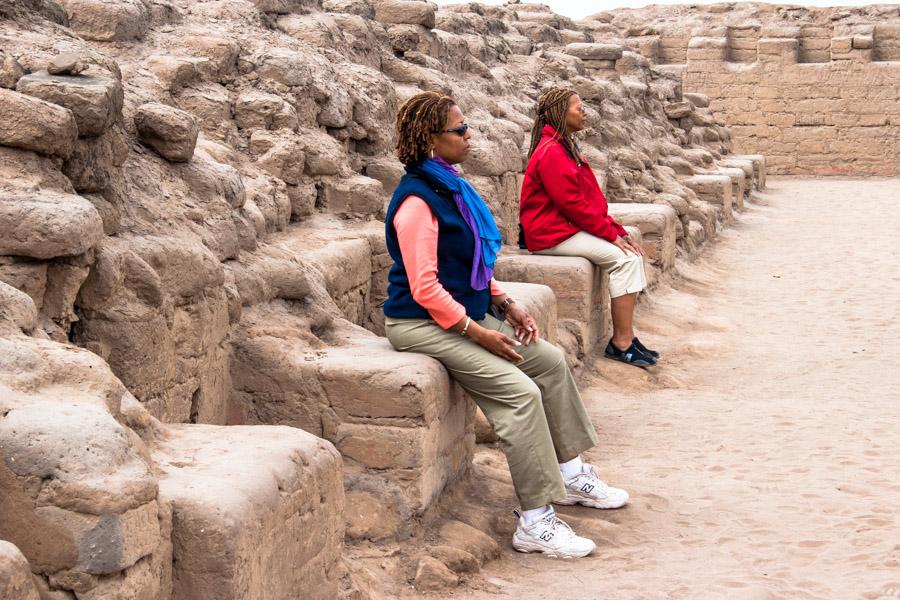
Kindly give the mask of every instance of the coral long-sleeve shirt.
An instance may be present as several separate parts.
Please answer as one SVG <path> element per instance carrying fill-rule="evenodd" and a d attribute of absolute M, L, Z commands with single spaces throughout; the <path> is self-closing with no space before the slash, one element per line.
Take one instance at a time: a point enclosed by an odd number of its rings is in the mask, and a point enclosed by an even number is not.
<path fill-rule="evenodd" d="M 438 221 L 425 201 L 417 196 L 409 196 L 397 210 L 394 216 L 393 222 L 410 286 L 413 299 L 426 310 L 440 327 L 447 329 L 460 321 L 465 315 L 465 309 L 442 285 L 438 279 Z M 490 292 L 492 296 L 504 295 L 503 291 L 492 278 L 490 285 Z"/>

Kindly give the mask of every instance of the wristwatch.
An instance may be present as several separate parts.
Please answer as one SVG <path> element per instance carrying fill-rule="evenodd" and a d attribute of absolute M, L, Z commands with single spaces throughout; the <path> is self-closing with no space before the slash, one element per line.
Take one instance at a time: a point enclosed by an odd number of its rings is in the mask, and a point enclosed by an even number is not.
<path fill-rule="evenodd" d="M 505 298 L 498 306 L 498 309 L 502 312 L 500 313 L 505 313 L 509 306 L 516 302 L 510 297 Z"/>

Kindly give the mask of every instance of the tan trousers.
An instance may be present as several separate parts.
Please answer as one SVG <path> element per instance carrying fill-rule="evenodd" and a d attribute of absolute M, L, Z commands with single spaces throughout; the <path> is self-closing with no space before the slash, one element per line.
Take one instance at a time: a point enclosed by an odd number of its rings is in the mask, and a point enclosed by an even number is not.
<path fill-rule="evenodd" d="M 647 285 L 642 257 L 632 254 L 626 254 L 612 243 L 583 231 L 581 231 L 566 240 L 551 248 L 534 252 L 538 254 L 561 256 L 579 256 L 587 259 L 594 264 L 609 272 L 609 279 L 610 297 L 615 298 L 623 295 L 642 291 Z"/>
<path fill-rule="evenodd" d="M 524 360 L 515 364 L 496 355 L 455 332 L 444 330 L 433 321 L 425 319 L 396 319 L 388 317 L 385 321 L 386 336 L 397 350 L 418 352 L 437 359 L 476 402 L 492 425 L 506 455 L 516 492 L 523 510 L 534 509 L 565 498 L 566 494 L 558 463 L 570 460 L 595 445 L 598 438 L 586 412 L 562 351 L 545 340 L 516 348 Z M 479 324 L 485 328 L 501 331 L 514 339 L 514 329 L 488 314 Z"/>

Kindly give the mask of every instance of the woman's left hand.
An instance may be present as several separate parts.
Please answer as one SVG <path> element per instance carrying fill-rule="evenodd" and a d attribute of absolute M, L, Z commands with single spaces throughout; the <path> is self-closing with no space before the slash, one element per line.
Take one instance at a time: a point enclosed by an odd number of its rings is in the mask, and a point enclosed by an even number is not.
<path fill-rule="evenodd" d="M 539 329 L 535 320 L 522 309 L 515 304 L 512 304 L 505 313 L 508 321 L 514 327 L 516 337 L 526 346 L 539 339 Z"/>

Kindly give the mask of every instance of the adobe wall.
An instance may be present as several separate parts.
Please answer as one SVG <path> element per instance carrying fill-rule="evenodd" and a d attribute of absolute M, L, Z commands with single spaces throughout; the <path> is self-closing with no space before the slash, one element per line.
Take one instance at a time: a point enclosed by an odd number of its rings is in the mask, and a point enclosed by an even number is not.
<path fill-rule="evenodd" d="M 684 90 L 708 95 L 711 109 L 731 126 L 735 152 L 766 154 L 770 174 L 814 174 L 895 175 L 900 173 L 900 15 L 896 6 L 847 10 L 770 7 L 742 4 L 720 12 L 698 13 L 707 9 L 685 10 L 681 17 L 647 15 L 652 25 L 626 27 L 626 43 L 667 70 L 682 74 Z M 619 23 L 640 22 L 638 10 L 615 18 Z"/>

